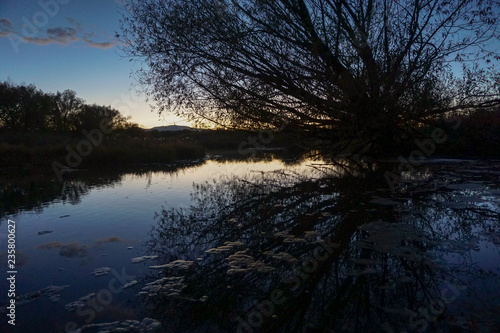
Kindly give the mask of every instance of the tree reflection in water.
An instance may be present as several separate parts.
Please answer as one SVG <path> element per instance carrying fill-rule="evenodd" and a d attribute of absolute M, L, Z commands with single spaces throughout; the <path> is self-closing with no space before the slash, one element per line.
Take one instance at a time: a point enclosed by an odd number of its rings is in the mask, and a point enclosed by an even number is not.
<path fill-rule="evenodd" d="M 90 193 L 92 188 L 99 188 L 112 187 L 121 183 L 125 175 L 139 177 L 146 177 L 147 181 L 147 187 L 151 185 L 152 174 L 156 171 L 161 171 L 171 174 L 178 174 L 181 170 L 193 166 L 200 165 L 205 162 L 200 160 L 187 163 L 186 162 L 181 165 L 161 166 L 154 167 L 145 165 L 141 167 L 117 169 L 79 170 L 79 172 L 74 172 L 64 173 L 64 182 L 59 182 L 54 174 L 37 173 L 29 175 L 14 175 L 7 177 L 0 175 L 0 225 L 7 216 L 14 217 L 21 212 L 30 211 L 40 213 L 50 204 L 60 202 L 75 205 L 80 203 L 82 198 Z"/>
<path fill-rule="evenodd" d="M 163 326 L 172 331 L 217 332 L 221 331 L 262 332 L 390 332 L 457 331 L 470 329 L 492 331 L 499 328 L 499 286 L 496 273 L 477 268 L 472 254 L 479 253 L 481 244 L 498 243 L 499 226 L 498 221 L 498 179 L 482 179 L 483 189 L 460 189 L 460 181 L 469 181 L 466 165 L 463 179 L 450 178 L 451 173 L 460 174 L 456 166 L 449 170 L 445 167 L 430 168 L 426 172 L 409 175 L 398 184 L 400 191 L 392 193 L 388 190 L 381 171 L 375 167 L 369 172 L 347 172 L 343 168 L 315 169 L 305 175 L 287 171 L 255 174 L 245 178 L 227 177 L 194 186 L 191 207 L 183 209 L 162 209 L 148 245 L 151 254 L 159 255 L 159 269 L 141 293 L 151 317 L 163 318 Z"/>

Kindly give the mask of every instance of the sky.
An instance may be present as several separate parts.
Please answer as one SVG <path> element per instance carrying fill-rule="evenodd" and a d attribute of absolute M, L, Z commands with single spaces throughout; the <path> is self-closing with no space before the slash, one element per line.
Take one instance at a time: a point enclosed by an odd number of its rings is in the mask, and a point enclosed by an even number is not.
<path fill-rule="evenodd" d="M 68 89 L 76 91 L 78 97 L 83 98 L 87 104 L 109 105 L 120 111 L 124 116 L 131 116 L 131 120 L 147 128 L 174 124 L 181 125 L 190 125 L 185 120 L 172 115 L 159 115 L 150 108 L 144 96 L 137 93 L 137 82 L 130 76 L 133 70 L 139 68 L 141 64 L 132 62 L 123 55 L 115 38 L 115 33 L 120 31 L 120 20 L 123 10 L 120 0 L 0 0 L 0 81 L 9 80 L 16 84 L 33 84 L 44 92 L 56 92 Z"/>
<path fill-rule="evenodd" d="M 131 120 L 147 128 L 172 124 L 189 125 L 188 121 L 169 114 L 160 116 L 151 110 L 144 96 L 137 93 L 137 82 L 130 76 L 134 69 L 140 68 L 141 64 L 129 61 L 120 50 L 118 43 L 115 39 L 115 32 L 120 32 L 120 19 L 124 10 L 120 0 L 0 0 L 0 81 L 9 80 L 16 84 L 33 84 L 45 92 L 55 92 L 70 89 L 76 91 L 78 97 L 82 98 L 89 104 L 109 105 L 120 111 L 125 116 L 131 116 Z"/>

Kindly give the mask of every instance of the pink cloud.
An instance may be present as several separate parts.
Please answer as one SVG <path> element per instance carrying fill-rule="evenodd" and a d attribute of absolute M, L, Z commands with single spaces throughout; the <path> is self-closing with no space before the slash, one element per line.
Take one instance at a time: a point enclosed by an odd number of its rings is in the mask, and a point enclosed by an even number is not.
<path fill-rule="evenodd" d="M 84 38 L 82 39 L 88 46 L 96 48 L 107 49 L 111 48 L 115 46 L 115 43 L 113 42 L 95 42 L 91 40 L 88 38 Z"/>

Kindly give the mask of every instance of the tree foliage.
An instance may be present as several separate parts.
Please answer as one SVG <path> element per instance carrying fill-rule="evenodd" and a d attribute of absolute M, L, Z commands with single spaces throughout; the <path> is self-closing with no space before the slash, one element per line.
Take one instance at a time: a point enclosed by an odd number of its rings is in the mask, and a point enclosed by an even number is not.
<path fill-rule="evenodd" d="M 117 110 L 109 106 L 102 106 L 95 104 L 89 105 L 82 99 L 77 97 L 75 91 L 70 90 L 54 93 L 45 93 L 32 85 L 16 85 L 9 82 L 0 82 L 0 130 L 8 132 L 24 133 L 43 132 L 69 132 L 95 129 L 100 127 L 100 122 L 104 120 L 109 121 L 113 129 L 125 130 L 138 128 L 137 124 L 130 123 L 128 118 L 124 116 Z"/>
<path fill-rule="evenodd" d="M 438 114 L 481 106 L 491 106 L 499 103 L 498 72 L 494 66 L 500 59 L 495 52 L 500 6 L 497 1 L 487 0 L 402 0 L 273 0 L 205 0 L 128 0 L 125 6 L 121 37 L 127 57 L 143 61 L 145 66 L 138 72 L 138 78 L 161 112 L 174 112 L 204 124 L 211 121 L 221 125 L 241 128 L 284 127 L 298 128 L 309 133 L 326 132 L 328 136 L 344 140 L 339 147 L 357 145 L 377 147 L 381 150 L 390 142 L 395 142 L 411 133 L 417 124 Z"/>

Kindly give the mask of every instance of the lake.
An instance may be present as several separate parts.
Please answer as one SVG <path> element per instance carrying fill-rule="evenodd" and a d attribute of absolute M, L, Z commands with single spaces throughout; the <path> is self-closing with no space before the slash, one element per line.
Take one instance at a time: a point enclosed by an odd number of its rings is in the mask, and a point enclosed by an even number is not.
<path fill-rule="evenodd" d="M 500 161 L 431 159 L 419 167 L 388 178 L 384 170 L 396 162 L 354 163 L 340 160 L 326 161 L 282 159 L 269 155 L 251 160 L 214 156 L 201 160 L 161 166 L 141 166 L 118 171 L 79 171 L 68 173 L 63 183 L 41 176 L 17 177 L 2 184 L 0 235 L 0 266 L 7 276 L 8 219 L 15 222 L 15 292 L 16 296 L 15 329 L 7 323 L 9 283 L 0 283 L 2 313 L 1 332 L 140 332 L 371 332 L 500 331 Z"/>

